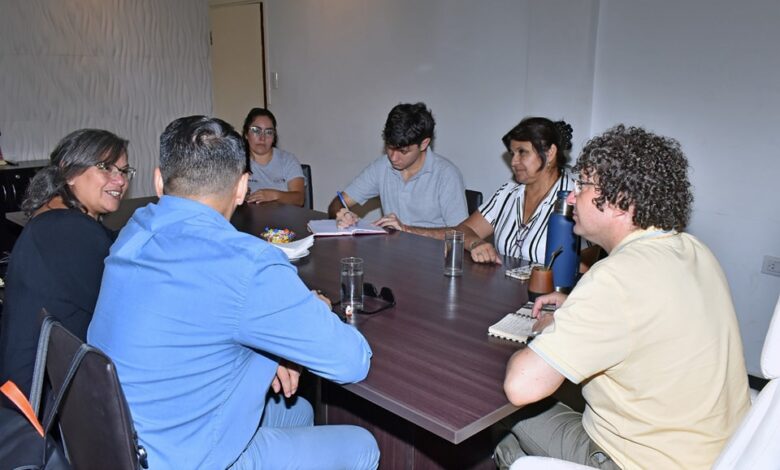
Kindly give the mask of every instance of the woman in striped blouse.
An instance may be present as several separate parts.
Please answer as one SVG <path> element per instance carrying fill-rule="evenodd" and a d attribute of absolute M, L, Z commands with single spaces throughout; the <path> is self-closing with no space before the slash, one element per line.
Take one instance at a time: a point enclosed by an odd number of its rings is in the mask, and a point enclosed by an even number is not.
<path fill-rule="evenodd" d="M 566 169 L 572 144 L 572 127 L 564 121 L 553 122 L 547 118 L 532 117 L 524 119 L 501 139 L 512 156 L 511 161 L 513 179 L 501 186 L 488 201 L 457 227 L 465 233 L 465 245 L 475 262 L 501 264 L 501 254 L 516 257 L 535 263 L 544 263 L 548 220 L 552 212 L 557 192 L 561 190 L 574 190 L 574 180 Z M 485 240 L 494 235 L 495 247 Z"/>

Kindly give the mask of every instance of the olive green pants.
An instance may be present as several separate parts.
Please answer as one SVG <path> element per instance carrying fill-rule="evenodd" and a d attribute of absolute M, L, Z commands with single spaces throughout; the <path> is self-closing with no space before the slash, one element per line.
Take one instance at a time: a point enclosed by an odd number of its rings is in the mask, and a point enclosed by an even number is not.
<path fill-rule="evenodd" d="M 582 426 L 582 414 L 557 401 L 547 400 L 524 408 L 504 421 L 505 425 L 509 432 L 500 442 L 495 450 L 494 459 L 499 469 L 508 469 L 515 460 L 526 455 L 551 457 L 601 469 L 618 470 L 619 468 L 604 451 L 592 441 Z"/>

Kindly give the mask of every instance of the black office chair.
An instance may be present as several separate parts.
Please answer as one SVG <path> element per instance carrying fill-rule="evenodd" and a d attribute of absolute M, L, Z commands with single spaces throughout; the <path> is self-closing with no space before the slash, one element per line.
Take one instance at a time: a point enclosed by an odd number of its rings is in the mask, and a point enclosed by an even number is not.
<path fill-rule="evenodd" d="M 312 184 L 311 169 L 310 165 L 306 164 L 300 164 L 304 175 L 305 185 L 305 196 L 304 207 L 309 209 L 313 209 L 313 191 Z"/>
<path fill-rule="evenodd" d="M 482 204 L 483 200 L 483 196 L 481 192 L 467 189 L 466 188 L 465 192 L 468 214 L 470 215 L 477 210 Z"/>
<path fill-rule="evenodd" d="M 97 469 L 110 468 L 120 470 L 136 470 L 147 467 L 145 450 L 138 444 L 130 412 L 113 363 L 101 350 L 87 345 L 83 359 L 59 408 L 59 419 L 62 439 L 71 464 L 75 469 Z M 57 322 L 51 326 L 46 366 L 46 373 L 53 390 L 59 390 L 63 383 L 72 359 L 84 343 Z"/>

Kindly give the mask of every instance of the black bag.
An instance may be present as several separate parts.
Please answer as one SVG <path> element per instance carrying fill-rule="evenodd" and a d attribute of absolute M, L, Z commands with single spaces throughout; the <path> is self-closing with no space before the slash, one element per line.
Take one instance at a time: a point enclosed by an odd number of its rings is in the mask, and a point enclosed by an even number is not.
<path fill-rule="evenodd" d="M 0 390 L 18 410 L 7 408 L 0 408 L 0 470 L 11 469 L 28 469 L 67 470 L 71 468 L 61 449 L 50 434 L 51 427 L 56 418 L 59 405 L 86 352 L 86 347 L 72 358 L 66 379 L 58 392 L 43 427 L 39 422 L 37 415 L 40 404 L 42 384 L 49 337 L 53 320 L 49 317 L 44 319 L 39 341 L 30 402 L 12 381 L 7 381 Z"/>
<path fill-rule="evenodd" d="M 71 468 L 59 447 L 51 436 L 42 437 L 26 417 L 22 413 L 10 408 L 0 407 L 0 469 L 30 469 L 67 470 Z M 7 384 L 13 384 L 10 380 Z"/>

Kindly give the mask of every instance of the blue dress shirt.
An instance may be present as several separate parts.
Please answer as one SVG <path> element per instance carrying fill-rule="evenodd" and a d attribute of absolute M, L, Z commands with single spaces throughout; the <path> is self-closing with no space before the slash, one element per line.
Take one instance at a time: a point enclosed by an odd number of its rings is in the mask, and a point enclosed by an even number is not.
<path fill-rule="evenodd" d="M 288 359 L 327 379 L 342 383 L 362 380 L 368 371 L 372 351 L 360 332 L 339 320 L 302 282 L 282 251 L 256 237 L 237 231 L 221 214 L 206 205 L 184 198 L 163 195 L 159 202 L 137 210 L 114 244 L 106 261 L 100 294 L 88 335 L 89 342 L 103 350 L 114 360 L 140 440 L 149 453 L 149 468 L 225 468 L 239 456 L 255 433 L 263 411 L 265 399 L 280 358 Z"/>

